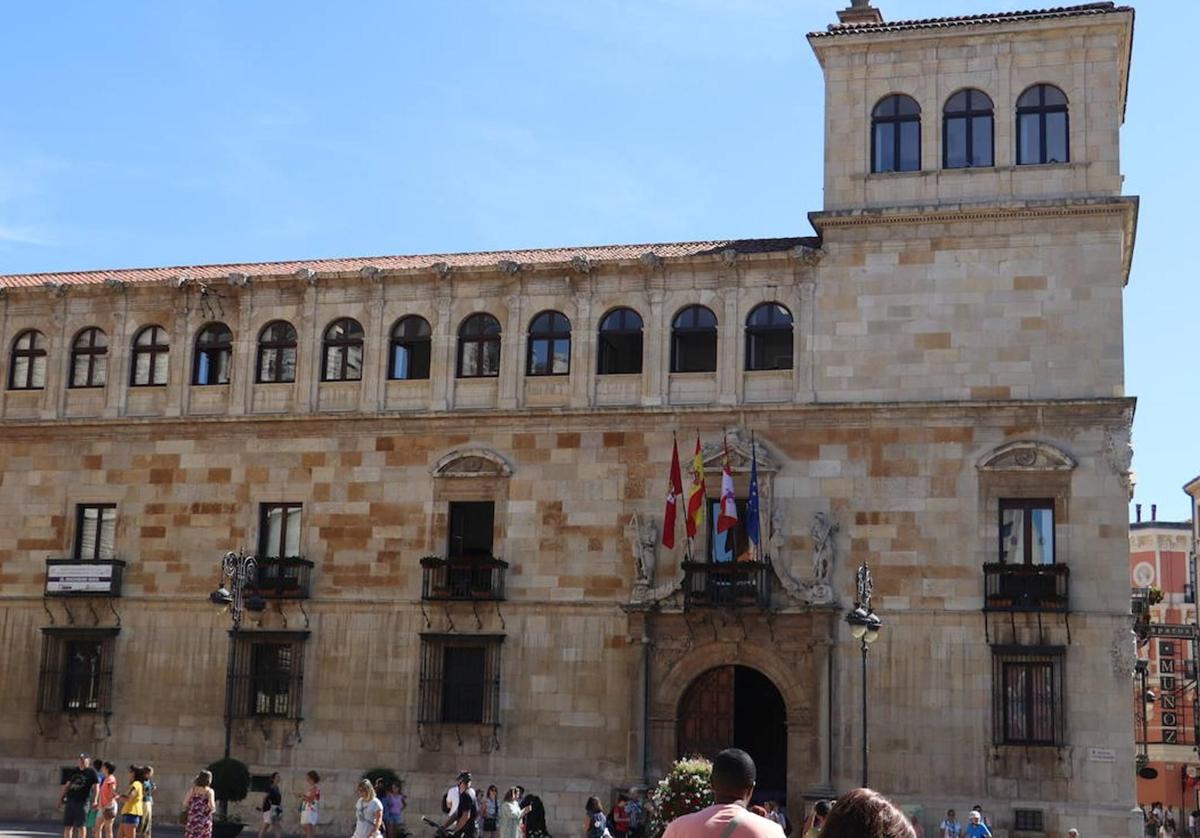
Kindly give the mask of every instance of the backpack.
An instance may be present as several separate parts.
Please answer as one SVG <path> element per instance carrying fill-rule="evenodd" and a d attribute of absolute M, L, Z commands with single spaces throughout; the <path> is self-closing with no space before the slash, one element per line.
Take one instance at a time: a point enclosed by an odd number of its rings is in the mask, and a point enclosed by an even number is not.
<path fill-rule="evenodd" d="M 592 814 L 591 819 L 591 825 L 587 832 L 587 838 L 604 838 L 608 832 L 607 827 L 607 820 L 603 812 L 597 812 Z"/>

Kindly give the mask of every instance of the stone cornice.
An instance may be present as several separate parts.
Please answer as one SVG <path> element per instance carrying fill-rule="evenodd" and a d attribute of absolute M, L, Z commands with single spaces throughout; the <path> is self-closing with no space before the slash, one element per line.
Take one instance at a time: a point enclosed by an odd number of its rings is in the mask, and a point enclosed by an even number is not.
<path fill-rule="evenodd" d="M 448 420 L 460 429 L 476 424 L 490 429 L 503 422 L 530 432 L 558 432 L 595 427 L 598 420 L 611 429 L 658 430 L 664 428 L 663 417 L 672 417 L 680 428 L 693 429 L 699 426 L 704 434 L 719 434 L 722 429 L 739 425 L 768 434 L 773 427 L 868 427 L 888 422 L 919 425 L 934 422 L 986 424 L 985 415 L 995 424 L 1055 424 L 1073 421 L 1129 426 L 1137 401 L 1130 397 L 1088 399 L 936 401 L 740 405 L 735 407 L 689 405 L 567 408 L 479 409 L 415 412 L 363 412 L 169 416 L 71 419 L 0 420 L 5 438 L 44 434 L 59 435 L 69 429 L 102 429 L 106 432 L 157 433 L 174 426 L 204 433 L 229 434 L 252 428 L 257 432 L 286 434 L 290 424 L 336 423 L 340 432 L 390 434 L 419 433 Z"/>

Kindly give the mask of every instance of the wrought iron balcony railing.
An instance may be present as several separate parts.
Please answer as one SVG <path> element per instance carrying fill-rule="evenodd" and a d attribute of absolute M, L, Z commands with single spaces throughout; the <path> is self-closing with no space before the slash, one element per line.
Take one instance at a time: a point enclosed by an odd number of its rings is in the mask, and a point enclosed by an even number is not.
<path fill-rule="evenodd" d="M 287 558 L 262 558 L 257 561 L 256 591 L 261 596 L 268 599 L 307 599 L 310 595 L 310 575 L 314 565 L 312 561 L 297 557 Z"/>
<path fill-rule="evenodd" d="M 985 611 L 1002 612 L 1049 612 L 1064 613 L 1069 611 L 1069 566 L 1062 564 L 986 563 L 984 567 L 985 583 Z"/>
<path fill-rule="evenodd" d="M 446 557 L 428 556 L 421 559 L 422 573 L 422 599 L 434 601 L 484 601 L 503 600 L 505 596 L 505 577 L 508 563 L 496 557 Z"/>
<path fill-rule="evenodd" d="M 726 607 L 766 607 L 769 603 L 769 564 L 762 562 L 733 561 L 729 562 L 683 562 L 685 603 L 691 606 Z"/>

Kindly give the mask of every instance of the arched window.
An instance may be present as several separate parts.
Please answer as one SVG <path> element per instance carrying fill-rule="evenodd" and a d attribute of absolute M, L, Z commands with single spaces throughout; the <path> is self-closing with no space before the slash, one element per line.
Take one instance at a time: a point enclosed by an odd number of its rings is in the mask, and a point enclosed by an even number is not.
<path fill-rule="evenodd" d="M 1037 84 L 1027 89 L 1019 98 L 1017 104 L 1017 132 L 1018 136 L 1017 165 L 1057 163 L 1069 163 L 1069 118 L 1067 97 L 1059 88 L 1048 84 Z"/>
<path fill-rule="evenodd" d="M 883 98 L 875 107 L 872 113 L 872 172 L 879 173 L 918 171 L 921 167 L 920 138 L 920 106 L 908 95 L 896 94 Z"/>
<path fill-rule="evenodd" d="M 223 323 L 212 323 L 202 328 L 197 335 L 195 349 L 193 375 L 193 385 L 225 385 L 229 383 L 232 357 L 232 347 L 233 335 L 228 326 Z"/>
<path fill-rule="evenodd" d="M 131 386 L 163 386 L 167 384 L 169 349 L 166 331 L 162 326 L 152 325 L 141 329 L 134 338 L 131 372 Z"/>
<path fill-rule="evenodd" d="M 641 374 L 643 359 L 643 321 L 638 313 L 628 308 L 617 308 L 605 315 L 600 322 L 598 346 L 598 374 Z"/>
<path fill-rule="evenodd" d="M 770 302 L 758 305 L 749 314 L 746 324 L 746 352 L 745 365 L 747 370 L 785 370 L 793 368 L 793 320 L 790 311 L 779 303 Z"/>
<path fill-rule="evenodd" d="M 39 390 L 45 387 L 47 357 L 44 335 L 39 331 L 30 329 L 18 334 L 11 349 L 8 387 L 12 390 Z"/>
<path fill-rule="evenodd" d="M 717 366 L 717 319 L 711 310 L 701 305 L 694 305 L 683 309 L 675 317 L 672 328 L 671 359 L 671 373 L 697 372 L 714 372 Z"/>
<path fill-rule="evenodd" d="M 259 334 L 258 342 L 256 379 L 258 383 L 290 383 L 295 381 L 297 356 L 297 331 L 288 321 L 273 321 L 265 326 Z"/>
<path fill-rule="evenodd" d="M 70 356 L 71 370 L 69 388 L 103 388 L 106 382 L 107 352 L 107 336 L 100 328 L 89 327 L 78 333 L 73 342 Z"/>
<path fill-rule="evenodd" d="M 994 114 L 992 100 L 982 91 L 975 89 L 966 89 L 956 93 L 948 99 L 943 111 L 943 167 L 950 168 L 989 167 L 994 165 Z"/>
<path fill-rule="evenodd" d="M 424 380 L 430 378 L 431 340 L 431 329 L 429 324 L 422 316 L 410 315 L 402 318 L 392 327 L 390 338 L 390 358 L 388 378 L 394 380 Z"/>
<path fill-rule="evenodd" d="M 529 346 L 528 351 L 527 374 L 531 376 L 564 375 L 569 374 L 571 341 L 571 324 L 566 316 L 556 311 L 546 311 L 535 316 L 531 322 L 528 336 Z"/>
<path fill-rule="evenodd" d="M 477 313 L 465 319 L 459 329 L 458 354 L 458 378 L 493 377 L 499 376 L 501 330 L 499 322 L 491 314 Z"/>
<path fill-rule="evenodd" d="M 352 318 L 342 318 L 332 322 L 325 331 L 323 341 L 322 381 L 361 381 L 364 347 L 364 333 L 360 324 Z"/>

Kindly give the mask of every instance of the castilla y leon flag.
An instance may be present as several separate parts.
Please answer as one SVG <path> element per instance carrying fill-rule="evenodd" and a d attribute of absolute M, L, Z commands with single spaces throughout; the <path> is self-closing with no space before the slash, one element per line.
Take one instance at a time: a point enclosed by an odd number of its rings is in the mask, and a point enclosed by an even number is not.
<path fill-rule="evenodd" d="M 729 456 L 727 439 L 724 439 L 724 458 L 719 511 L 716 527 L 717 533 L 724 533 L 736 525 L 738 520 L 733 480 Z"/>
<path fill-rule="evenodd" d="M 662 538 L 662 545 L 669 549 L 674 548 L 675 542 L 676 518 L 678 506 L 681 502 L 683 493 L 680 463 L 677 442 L 673 436 L 673 451 L 670 469 Z"/>
<path fill-rule="evenodd" d="M 692 480 L 688 495 L 686 525 L 687 537 L 691 539 L 695 537 L 705 516 L 704 510 L 706 494 L 704 475 L 702 450 L 699 437 L 697 437 L 696 446 L 691 468 Z"/>

